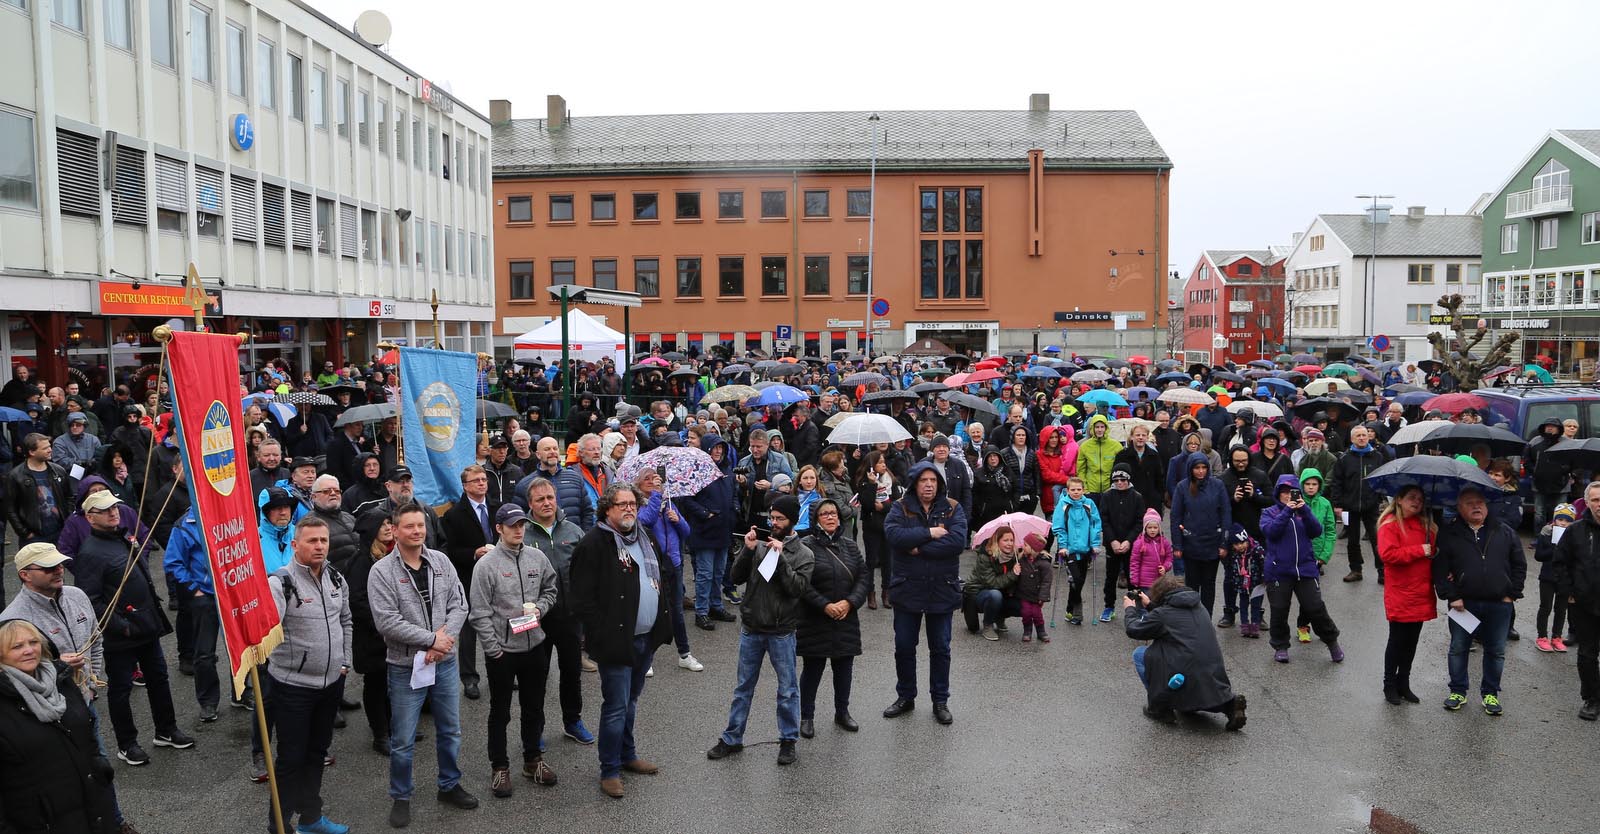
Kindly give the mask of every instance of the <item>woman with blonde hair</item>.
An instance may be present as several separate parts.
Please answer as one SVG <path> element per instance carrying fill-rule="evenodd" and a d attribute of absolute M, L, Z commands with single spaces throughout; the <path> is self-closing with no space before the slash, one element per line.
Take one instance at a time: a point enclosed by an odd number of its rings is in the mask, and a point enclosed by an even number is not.
<path fill-rule="evenodd" d="M 1429 512 L 1420 486 L 1410 485 L 1402 488 L 1380 513 L 1377 524 L 1378 555 L 1385 567 L 1384 604 L 1389 631 L 1385 654 L 1383 687 L 1385 699 L 1394 706 L 1403 702 L 1420 703 L 1409 685 L 1411 668 L 1423 624 L 1437 617 L 1437 603 L 1433 583 L 1433 558 L 1436 554 L 1437 528 Z"/>

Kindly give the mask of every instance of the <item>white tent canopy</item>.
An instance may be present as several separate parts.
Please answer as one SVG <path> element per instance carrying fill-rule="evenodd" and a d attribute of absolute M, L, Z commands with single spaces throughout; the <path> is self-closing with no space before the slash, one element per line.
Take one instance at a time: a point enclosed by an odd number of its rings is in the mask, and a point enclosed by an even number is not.
<path fill-rule="evenodd" d="M 606 358 L 612 358 L 619 369 L 626 368 L 626 346 L 623 334 L 611 329 L 579 309 L 570 309 L 567 316 L 567 340 L 570 358 L 593 362 Z M 517 337 L 514 341 L 514 360 L 541 358 L 548 364 L 555 364 L 561 359 L 562 341 L 562 321 L 558 318 L 554 318 L 544 325 Z"/>

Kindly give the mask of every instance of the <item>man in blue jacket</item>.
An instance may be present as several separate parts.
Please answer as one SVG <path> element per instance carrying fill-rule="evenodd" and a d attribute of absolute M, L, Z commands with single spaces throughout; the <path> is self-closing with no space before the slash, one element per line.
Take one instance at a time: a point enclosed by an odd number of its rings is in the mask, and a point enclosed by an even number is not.
<path fill-rule="evenodd" d="M 897 677 L 897 698 L 883 713 L 889 719 L 912 712 L 917 691 L 916 656 L 919 629 L 925 628 L 929 644 L 929 689 L 935 719 L 946 726 L 954 721 L 947 705 L 949 694 L 950 647 L 953 613 L 960 605 L 959 561 L 968 539 L 967 518 L 959 503 L 946 496 L 944 480 L 932 462 L 924 461 L 911 466 L 906 476 L 911 488 L 903 498 L 892 505 L 885 520 L 884 535 L 892 552 L 892 570 L 889 587 L 894 598 L 895 661 Z"/>
<path fill-rule="evenodd" d="M 699 439 L 700 446 L 720 468 L 723 475 L 696 493 L 678 500 L 691 530 L 685 544 L 693 556 L 695 596 L 695 625 L 704 630 L 714 630 L 716 621 L 733 622 L 738 618 L 725 610 L 721 589 L 725 575 L 731 539 L 737 513 L 734 472 L 736 453 L 732 444 L 715 434 L 706 434 Z"/>
<path fill-rule="evenodd" d="M 220 683 L 216 668 L 218 631 L 220 623 L 209 561 L 196 511 L 192 506 L 174 528 L 167 543 L 163 563 L 166 573 L 175 580 L 180 598 L 176 601 L 190 615 L 186 618 L 179 617 L 179 627 L 189 627 L 193 649 L 192 662 L 195 694 L 202 724 L 217 721 L 217 710 L 220 698 Z"/>

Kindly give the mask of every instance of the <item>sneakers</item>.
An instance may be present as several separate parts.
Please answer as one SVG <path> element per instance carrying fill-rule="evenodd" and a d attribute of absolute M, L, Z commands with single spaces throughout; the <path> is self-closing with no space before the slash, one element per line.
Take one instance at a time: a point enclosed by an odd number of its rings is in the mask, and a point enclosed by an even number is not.
<path fill-rule="evenodd" d="M 131 766 L 141 766 L 147 764 L 150 760 L 149 755 L 136 743 L 132 743 L 127 747 L 118 750 L 117 757 L 125 763 Z"/>
<path fill-rule="evenodd" d="M 1337 663 L 1342 663 L 1345 658 L 1345 651 L 1336 643 L 1329 646 L 1330 657 L 1332 662 Z"/>
<path fill-rule="evenodd" d="M 744 748 L 743 744 L 728 744 L 724 741 L 719 739 L 715 746 L 707 751 L 706 756 L 709 760 L 720 760 L 737 753 L 741 752 Z"/>
<path fill-rule="evenodd" d="M 175 749 L 187 749 L 194 746 L 195 740 L 176 728 L 166 734 L 156 733 L 152 741 L 157 747 L 169 747 Z"/>
<path fill-rule="evenodd" d="M 598 672 L 598 665 L 585 654 L 581 659 L 581 667 L 584 672 L 593 673 Z"/>
<path fill-rule="evenodd" d="M 1445 700 L 1443 705 L 1446 710 L 1453 711 L 1460 711 L 1466 702 L 1466 698 L 1464 694 L 1460 693 L 1451 693 Z"/>
<path fill-rule="evenodd" d="M 509 775 L 509 768 L 494 768 L 490 786 L 491 795 L 497 798 L 510 798 L 513 794 L 513 789 Z"/>
<path fill-rule="evenodd" d="M 411 818 L 409 800 L 395 799 L 392 804 L 388 819 L 389 825 L 393 828 L 404 828 L 409 826 Z"/>
<path fill-rule="evenodd" d="M 1000 638 L 994 626 L 990 625 L 991 626 L 985 626 L 980 632 L 980 636 L 989 641 L 998 641 Z"/>
<path fill-rule="evenodd" d="M 595 737 L 587 728 L 581 720 L 565 726 L 563 733 L 566 737 L 578 743 L 585 745 L 591 745 L 595 743 Z"/>
<path fill-rule="evenodd" d="M 1109 623 L 1112 621 L 1114 612 L 1112 608 L 1106 607 L 1101 611 L 1099 618 L 1099 623 Z"/>
<path fill-rule="evenodd" d="M 652 678 L 654 675 L 653 665 L 647 668 L 645 676 L 647 678 Z"/>
<path fill-rule="evenodd" d="M 729 603 L 734 605 L 738 605 L 742 604 L 742 598 L 738 591 L 734 589 L 727 589 L 723 595 L 725 600 Z"/>
<path fill-rule="evenodd" d="M 1246 623 L 1239 626 L 1240 637 L 1252 639 L 1259 639 L 1260 635 L 1260 625 L 1252 623 Z"/>
<path fill-rule="evenodd" d="M 1289 663 L 1289 653 L 1287 649 L 1277 649 L 1274 654 L 1274 660 L 1279 663 Z"/>
<path fill-rule="evenodd" d="M 1568 651 L 1568 647 L 1566 641 L 1559 637 L 1551 639 L 1551 645 L 1555 652 L 1564 653 Z"/>
<path fill-rule="evenodd" d="M 716 625 L 708 615 L 701 615 L 697 614 L 694 619 L 696 627 L 706 631 L 715 631 Z"/>
<path fill-rule="evenodd" d="M 252 769 L 250 780 L 252 783 L 259 784 L 266 783 L 269 778 L 265 756 L 261 752 L 257 752 L 252 755 Z"/>
<path fill-rule="evenodd" d="M 1483 708 L 1486 714 L 1492 716 L 1500 716 L 1503 712 L 1503 708 L 1496 694 L 1485 694 L 1482 699 Z"/>
<path fill-rule="evenodd" d="M 1547 637 L 1540 636 L 1535 641 L 1535 645 L 1538 651 L 1546 653 L 1550 653 L 1554 651 L 1552 641 Z"/>
<path fill-rule="evenodd" d="M 218 714 L 217 707 L 213 705 L 211 706 L 201 706 L 199 713 L 199 721 L 202 723 L 212 723 L 218 721 Z"/>
<path fill-rule="evenodd" d="M 691 652 L 680 656 L 678 664 L 680 668 L 695 672 L 699 672 L 704 671 L 704 665 L 693 656 Z"/>
<path fill-rule="evenodd" d="M 315 821 L 309 824 L 302 821 L 296 828 L 297 834 L 347 834 L 350 830 L 349 826 L 333 822 L 324 814 Z"/>
<path fill-rule="evenodd" d="M 141 687 L 145 687 L 146 684 L 142 668 L 136 668 L 132 674 L 131 682 L 134 686 Z"/>
<path fill-rule="evenodd" d="M 781 740 L 779 750 L 777 757 L 777 762 L 780 766 L 792 764 L 797 760 L 796 747 L 796 742 L 793 740 Z"/>
<path fill-rule="evenodd" d="M 551 766 L 541 757 L 524 764 L 522 773 L 525 777 L 542 786 L 555 786 L 558 781 L 557 775 Z"/>
<path fill-rule="evenodd" d="M 1580 719 L 1588 721 L 1595 721 L 1600 718 L 1600 699 L 1590 699 L 1584 703 L 1578 714 Z"/>
<path fill-rule="evenodd" d="M 1079 614 L 1073 614 L 1068 621 L 1071 625 L 1080 626 L 1083 624 L 1083 617 Z"/>
<path fill-rule="evenodd" d="M 449 790 L 438 792 L 437 797 L 438 801 L 462 810 L 471 810 L 477 808 L 479 804 L 479 800 L 468 792 L 465 788 L 459 784 Z"/>

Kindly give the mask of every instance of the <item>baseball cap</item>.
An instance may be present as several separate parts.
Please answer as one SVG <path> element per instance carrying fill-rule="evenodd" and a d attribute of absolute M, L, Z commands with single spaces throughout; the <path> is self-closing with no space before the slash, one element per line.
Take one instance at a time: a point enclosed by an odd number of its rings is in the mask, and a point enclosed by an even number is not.
<path fill-rule="evenodd" d="M 289 466 L 291 471 L 305 466 L 309 466 L 316 467 L 317 463 L 315 458 L 304 456 L 293 458 Z"/>
<path fill-rule="evenodd" d="M 88 417 L 82 412 L 72 412 L 67 418 L 67 422 L 70 423 L 86 422 Z"/>
<path fill-rule="evenodd" d="M 519 506 L 513 503 L 505 503 L 497 510 L 494 522 L 498 525 L 511 525 L 523 523 L 529 521 L 528 517 Z"/>
<path fill-rule="evenodd" d="M 393 468 L 388 474 L 385 480 L 391 482 L 395 482 L 413 479 L 412 471 L 406 466 L 400 465 Z"/>
<path fill-rule="evenodd" d="M 1235 543 L 1244 543 L 1250 541 L 1250 536 L 1248 530 L 1241 524 L 1235 523 L 1232 527 L 1230 540 Z"/>
<path fill-rule="evenodd" d="M 90 495 L 82 502 L 82 510 L 87 511 L 103 511 L 123 502 L 117 496 L 108 490 L 101 490 Z"/>
<path fill-rule="evenodd" d="M 46 542 L 36 542 L 20 549 L 16 554 L 14 560 L 15 567 L 19 569 L 34 566 L 49 568 L 71 561 L 70 557 L 61 553 L 54 544 Z"/>
<path fill-rule="evenodd" d="M 502 434 L 496 434 L 489 439 L 489 446 L 492 448 L 501 448 L 510 446 L 509 440 Z"/>

